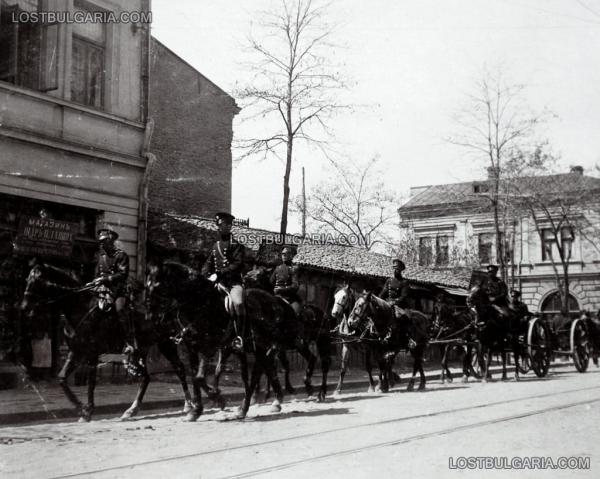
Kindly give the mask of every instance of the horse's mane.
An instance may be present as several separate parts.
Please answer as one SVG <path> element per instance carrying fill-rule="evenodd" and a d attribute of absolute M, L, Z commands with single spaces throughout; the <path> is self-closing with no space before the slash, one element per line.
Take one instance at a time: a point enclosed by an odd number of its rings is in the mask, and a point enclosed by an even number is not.
<path fill-rule="evenodd" d="M 41 267 L 44 280 L 53 282 L 62 286 L 75 287 L 81 284 L 80 280 L 77 274 L 72 270 L 55 266 L 46 263 L 42 263 L 35 266 Z"/>

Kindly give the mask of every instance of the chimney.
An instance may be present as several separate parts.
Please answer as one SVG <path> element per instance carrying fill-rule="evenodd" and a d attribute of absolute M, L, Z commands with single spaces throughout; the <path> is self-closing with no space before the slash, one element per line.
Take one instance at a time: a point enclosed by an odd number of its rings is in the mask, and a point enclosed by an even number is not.
<path fill-rule="evenodd" d="M 584 170 L 585 169 L 581 166 L 572 166 L 570 172 L 578 175 L 583 176 Z"/>

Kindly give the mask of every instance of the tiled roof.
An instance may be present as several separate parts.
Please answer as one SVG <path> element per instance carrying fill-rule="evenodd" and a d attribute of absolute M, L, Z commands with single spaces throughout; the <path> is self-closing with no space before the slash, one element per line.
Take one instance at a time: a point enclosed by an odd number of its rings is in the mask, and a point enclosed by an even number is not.
<path fill-rule="evenodd" d="M 294 263 L 302 266 L 341 273 L 345 273 L 353 275 L 386 278 L 390 276 L 392 271 L 392 258 L 386 255 L 370 252 L 360 248 L 346 246 L 326 244 L 300 244 L 297 254 L 294 258 Z M 441 285 L 450 287 L 467 288 L 469 284 L 469 274 L 463 273 L 454 273 L 450 271 L 422 267 L 415 265 L 407 265 L 406 269 L 403 274 L 404 277 L 416 283 Z"/>
<path fill-rule="evenodd" d="M 387 278 L 391 273 L 391 257 L 381 254 L 369 252 L 363 249 L 347 246 L 302 242 L 302 237 L 295 235 L 286 235 L 286 244 L 297 245 L 297 253 L 293 261 L 298 265 L 322 270 L 376 278 Z M 159 213 L 150 214 L 148 236 L 151 243 L 167 249 L 198 252 L 206 252 L 216 239 L 217 230 L 213 220 L 205 218 Z M 421 267 L 408 264 L 403 276 L 416 283 L 463 288 L 467 288 L 471 277 L 467 274 Z M 233 236 L 243 243 L 256 255 L 260 249 L 265 261 L 269 262 L 274 254 L 272 250 L 277 248 L 270 247 L 280 236 L 276 233 L 266 230 L 243 227 L 234 225 L 232 232 Z M 259 245 L 261 238 L 266 239 L 267 244 Z"/>
<path fill-rule="evenodd" d="M 477 205 L 489 205 L 489 200 L 474 193 L 474 185 L 492 185 L 489 180 L 447 184 L 429 186 L 420 193 L 416 195 L 399 208 L 400 212 L 422 207 L 432 206 L 464 204 Z M 559 190 L 563 193 L 600 190 L 600 179 L 575 173 L 566 173 L 553 175 L 522 177 L 514 180 L 514 189 L 523 193 L 531 191 L 555 191 Z"/>

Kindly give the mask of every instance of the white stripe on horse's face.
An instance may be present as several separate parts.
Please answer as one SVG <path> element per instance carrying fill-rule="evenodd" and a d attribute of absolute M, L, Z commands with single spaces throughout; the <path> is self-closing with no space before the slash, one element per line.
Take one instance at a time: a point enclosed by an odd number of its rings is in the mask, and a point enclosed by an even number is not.
<path fill-rule="evenodd" d="M 357 299 L 353 309 L 348 319 L 348 325 L 354 329 L 358 327 L 365 319 L 364 317 L 367 305 L 367 301 L 363 296 Z"/>
<path fill-rule="evenodd" d="M 331 314 L 335 319 L 339 319 L 342 315 L 347 305 L 348 300 L 349 296 L 348 290 L 346 288 L 342 288 L 334 294 L 334 304 L 332 308 Z"/>

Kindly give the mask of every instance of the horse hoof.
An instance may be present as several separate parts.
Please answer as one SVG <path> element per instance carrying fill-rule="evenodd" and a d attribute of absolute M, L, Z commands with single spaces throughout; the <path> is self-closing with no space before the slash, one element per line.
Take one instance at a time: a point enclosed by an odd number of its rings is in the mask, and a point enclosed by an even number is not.
<path fill-rule="evenodd" d="M 420 384 L 418 388 L 419 391 L 422 391 L 426 389 L 426 388 L 425 384 Z"/>
<path fill-rule="evenodd" d="M 520 380 L 520 376 L 515 376 L 515 381 L 519 382 Z"/>
<path fill-rule="evenodd" d="M 335 389 L 333 393 L 333 396 L 337 396 L 341 395 L 342 392 L 341 389 Z"/>
<path fill-rule="evenodd" d="M 137 408 L 135 409 L 129 409 L 124 412 L 120 418 L 121 421 L 126 421 L 130 419 L 134 416 L 137 415 L 138 410 Z"/>
<path fill-rule="evenodd" d="M 78 418 L 78 423 L 87 423 L 91 422 L 91 417 L 89 416 L 82 416 Z"/>
<path fill-rule="evenodd" d="M 197 410 L 192 409 L 191 411 L 187 413 L 186 417 L 184 419 L 185 422 L 195 422 L 200 416 L 202 412 Z"/>
<path fill-rule="evenodd" d="M 441 379 L 441 383 L 442 385 L 446 384 L 446 380 L 445 379 Z"/>
<path fill-rule="evenodd" d="M 326 393 L 321 391 L 320 393 L 319 391 L 317 398 L 317 402 L 324 402 L 326 397 Z"/>
<path fill-rule="evenodd" d="M 226 408 L 227 402 L 225 398 L 223 396 L 219 395 L 216 398 L 215 396 L 214 402 L 217 408 L 221 409 L 219 410 L 223 410 Z"/>
<path fill-rule="evenodd" d="M 241 408 L 238 408 L 238 410 L 235 415 L 235 418 L 239 420 L 245 419 L 246 415 L 247 415 L 247 411 L 245 411 Z"/>
<path fill-rule="evenodd" d="M 414 384 L 412 383 L 410 383 L 407 387 L 406 391 L 410 392 L 414 391 Z"/>
<path fill-rule="evenodd" d="M 448 376 L 447 379 L 448 383 L 453 383 L 453 378 L 452 376 Z"/>
<path fill-rule="evenodd" d="M 462 383 L 468 383 L 468 376 L 464 375 L 461 380 Z"/>
<path fill-rule="evenodd" d="M 186 400 L 184 403 L 184 406 L 182 411 L 184 414 L 188 414 L 191 410 L 192 412 L 193 407 L 191 403 L 191 402 Z"/>
<path fill-rule="evenodd" d="M 282 408 L 280 404 L 276 403 L 275 403 L 271 405 L 270 412 L 274 413 L 278 413 L 281 412 Z"/>

